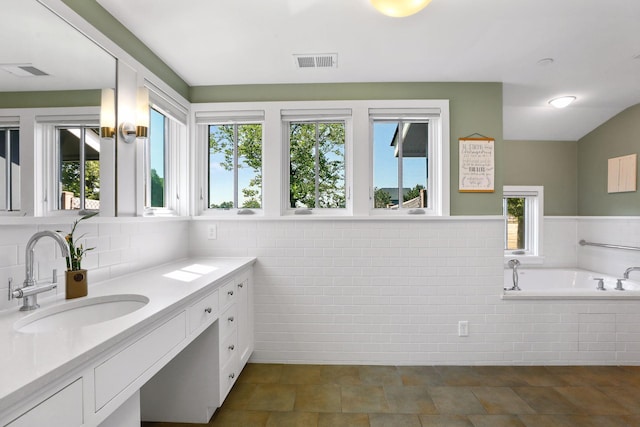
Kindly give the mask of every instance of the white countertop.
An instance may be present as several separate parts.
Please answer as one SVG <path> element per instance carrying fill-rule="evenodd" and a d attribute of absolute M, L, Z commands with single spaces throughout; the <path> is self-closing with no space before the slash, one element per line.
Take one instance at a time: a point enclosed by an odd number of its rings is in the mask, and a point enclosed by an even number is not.
<path fill-rule="evenodd" d="M 52 306 L 80 300 L 65 300 L 63 295 L 39 301 L 41 308 L 27 313 L 21 312 L 16 308 L 0 312 L 0 401 L 0 413 L 15 403 L 32 395 L 51 382 L 77 368 L 114 345 L 158 320 L 179 306 L 202 296 L 214 289 L 235 272 L 254 263 L 256 258 L 197 258 L 181 260 L 94 284 L 90 284 L 87 298 L 109 295 L 136 294 L 145 296 L 150 300 L 145 306 L 131 313 L 113 320 L 75 328 L 38 333 L 21 333 L 14 329 L 14 322 Z"/>

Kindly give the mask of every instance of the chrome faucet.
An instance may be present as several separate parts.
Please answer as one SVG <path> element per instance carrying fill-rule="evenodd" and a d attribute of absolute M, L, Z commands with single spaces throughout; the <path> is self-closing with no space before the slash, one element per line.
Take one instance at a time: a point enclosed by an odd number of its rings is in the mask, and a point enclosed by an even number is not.
<path fill-rule="evenodd" d="M 34 264 L 34 248 L 37 242 L 43 237 L 47 236 L 52 238 L 59 244 L 63 257 L 69 257 L 69 250 L 66 240 L 58 233 L 48 230 L 35 233 L 29 240 L 26 245 L 25 264 L 25 278 L 22 288 L 13 290 L 11 286 L 11 280 L 9 287 L 9 300 L 16 298 L 23 298 L 23 304 L 19 311 L 29 311 L 37 309 L 39 306 L 37 302 L 37 294 L 48 291 L 57 287 L 57 283 L 56 270 L 53 271 L 53 276 L 52 283 L 38 286 L 33 274 Z"/>
<path fill-rule="evenodd" d="M 512 290 L 519 291 L 521 290 L 518 285 L 519 280 L 518 273 L 518 268 L 520 265 L 520 261 L 517 259 L 512 259 L 508 261 L 508 265 L 513 271 L 513 287 L 508 290 Z"/>
<path fill-rule="evenodd" d="M 629 279 L 629 273 L 633 271 L 640 271 L 640 267 L 630 267 L 626 269 L 623 276 L 625 280 L 626 279 Z"/>

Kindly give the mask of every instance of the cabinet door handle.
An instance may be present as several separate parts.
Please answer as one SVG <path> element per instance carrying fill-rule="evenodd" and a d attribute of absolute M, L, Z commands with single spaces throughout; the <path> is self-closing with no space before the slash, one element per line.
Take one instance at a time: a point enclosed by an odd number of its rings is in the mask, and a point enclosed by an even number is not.
<path fill-rule="evenodd" d="M 239 288 L 243 288 L 243 283 L 241 283 L 239 284 L 238 285 Z"/>
<path fill-rule="evenodd" d="M 228 349 L 231 351 L 232 351 L 236 348 L 235 347 L 232 343 L 232 345 L 229 345 Z"/>
<path fill-rule="evenodd" d="M 228 291 L 228 294 L 229 296 L 233 296 L 234 293 L 233 290 L 229 290 L 231 291 Z"/>
<path fill-rule="evenodd" d="M 212 313 L 212 308 L 210 307 L 208 307 L 204 309 L 205 312 L 209 314 Z"/>
<path fill-rule="evenodd" d="M 228 321 L 231 322 L 235 321 L 234 320 L 234 318 L 235 317 L 232 316 L 228 317 Z"/>
<path fill-rule="evenodd" d="M 235 373 L 231 373 L 229 376 L 230 379 L 234 379 L 235 377 Z"/>

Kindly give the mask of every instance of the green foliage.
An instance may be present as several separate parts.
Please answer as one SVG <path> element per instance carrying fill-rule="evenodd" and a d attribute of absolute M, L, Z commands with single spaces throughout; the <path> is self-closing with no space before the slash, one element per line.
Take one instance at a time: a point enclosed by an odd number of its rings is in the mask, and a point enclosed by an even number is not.
<path fill-rule="evenodd" d="M 327 208 L 344 208 L 346 204 L 344 173 L 344 159 L 345 129 L 343 123 L 290 123 L 290 207 Z M 318 176 L 318 206 L 316 206 L 316 167 Z M 318 150 L 316 166 L 316 150 Z"/>
<path fill-rule="evenodd" d="M 525 249 L 525 220 L 524 216 L 525 202 L 525 198 L 521 197 L 507 197 L 507 212 L 509 217 L 517 218 L 517 249 Z"/>
<path fill-rule="evenodd" d="M 151 169 L 151 207 L 164 207 L 164 178 L 159 176 L 155 169 Z"/>
<path fill-rule="evenodd" d="M 62 190 L 72 192 L 75 197 L 80 197 L 80 184 L 81 186 L 80 163 L 77 161 L 70 161 L 61 163 L 61 176 Z M 90 160 L 85 162 L 85 198 L 92 200 L 99 200 L 100 182 L 100 178 L 99 161 L 95 160 Z"/>
<path fill-rule="evenodd" d="M 419 184 L 418 183 L 415 187 L 406 192 L 407 193 L 403 195 L 403 201 L 405 202 L 416 198 L 420 196 L 420 190 L 424 190 L 425 187 Z"/>
<path fill-rule="evenodd" d="M 261 208 L 262 174 L 262 126 L 258 124 L 243 124 L 237 126 L 238 169 L 248 168 L 253 172 L 247 188 L 241 189 L 244 199 L 241 208 Z M 225 171 L 233 171 L 234 163 L 234 125 L 217 125 L 218 132 L 209 136 L 209 147 L 210 153 L 223 154 L 224 158 L 220 165 Z M 233 201 L 217 204 L 211 204 L 210 208 L 233 208 Z"/>
<path fill-rule="evenodd" d="M 98 214 L 98 212 L 93 212 L 95 213 L 88 214 L 75 221 L 74 222 L 72 227 L 70 233 L 65 236 L 69 251 L 69 255 L 66 259 L 67 270 L 72 271 L 81 270 L 81 262 L 86 252 L 87 252 L 96 248 L 84 248 L 82 244 L 78 245 L 77 241 L 85 235 L 82 235 L 74 240 L 74 233 L 79 222 L 90 218 Z M 59 229 L 57 232 L 61 232 Z"/>
<path fill-rule="evenodd" d="M 375 188 L 374 191 L 374 208 L 387 208 L 392 202 L 390 193 L 383 189 Z"/>

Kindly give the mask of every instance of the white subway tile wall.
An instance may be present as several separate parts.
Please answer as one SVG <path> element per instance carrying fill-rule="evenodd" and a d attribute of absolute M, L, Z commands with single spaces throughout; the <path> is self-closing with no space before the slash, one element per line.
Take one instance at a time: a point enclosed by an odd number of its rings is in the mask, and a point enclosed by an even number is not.
<path fill-rule="evenodd" d="M 124 221 L 100 219 L 100 222 L 82 222 L 78 226 L 75 234 L 86 248 L 96 247 L 87 253 L 82 263 L 83 268 L 89 269 L 88 275 L 90 285 L 98 282 L 176 259 L 188 256 L 188 241 L 189 229 L 188 220 L 155 221 L 128 219 Z M 69 223 L 56 223 L 44 224 L 40 223 L 31 225 L 0 225 L 0 310 L 20 306 L 20 300 L 8 300 L 8 279 L 13 278 L 14 287 L 20 287 L 25 277 L 25 250 L 27 241 L 36 231 L 47 230 L 60 231 L 64 234 L 68 233 L 71 227 Z M 50 281 L 52 277 L 52 270 L 56 268 L 60 285 L 56 290 L 42 294 L 41 299 L 49 296 L 64 294 L 64 274 L 66 263 L 53 239 L 45 238 L 39 241 L 34 252 L 34 269 L 37 280 Z"/>
<path fill-rule="evenodd" d="M 191 256 L 258 256 L 255 272 L 256 347 L 252 360 L 259 362 L 309 363 L 430 364 L 640 364 L 640 301 L 505 301 L 500 299 L 503 283 L 502 220 L 457 219 L 428 221 L 288 220 L 273 221 L 235 220 L 191 222 Z M 545 220 L 545 267 L 576 267 L 578 259 L 577 239 L 582 220 L 556 217 Z M 458 323 L 461 319 L 469 322 L 469 337 L 458 337 Z M 217 240 L 207 240 L 207 226 L 216 224 Z M 615 258 L 616 252 L 607 252 L 600 256 Z"/>

